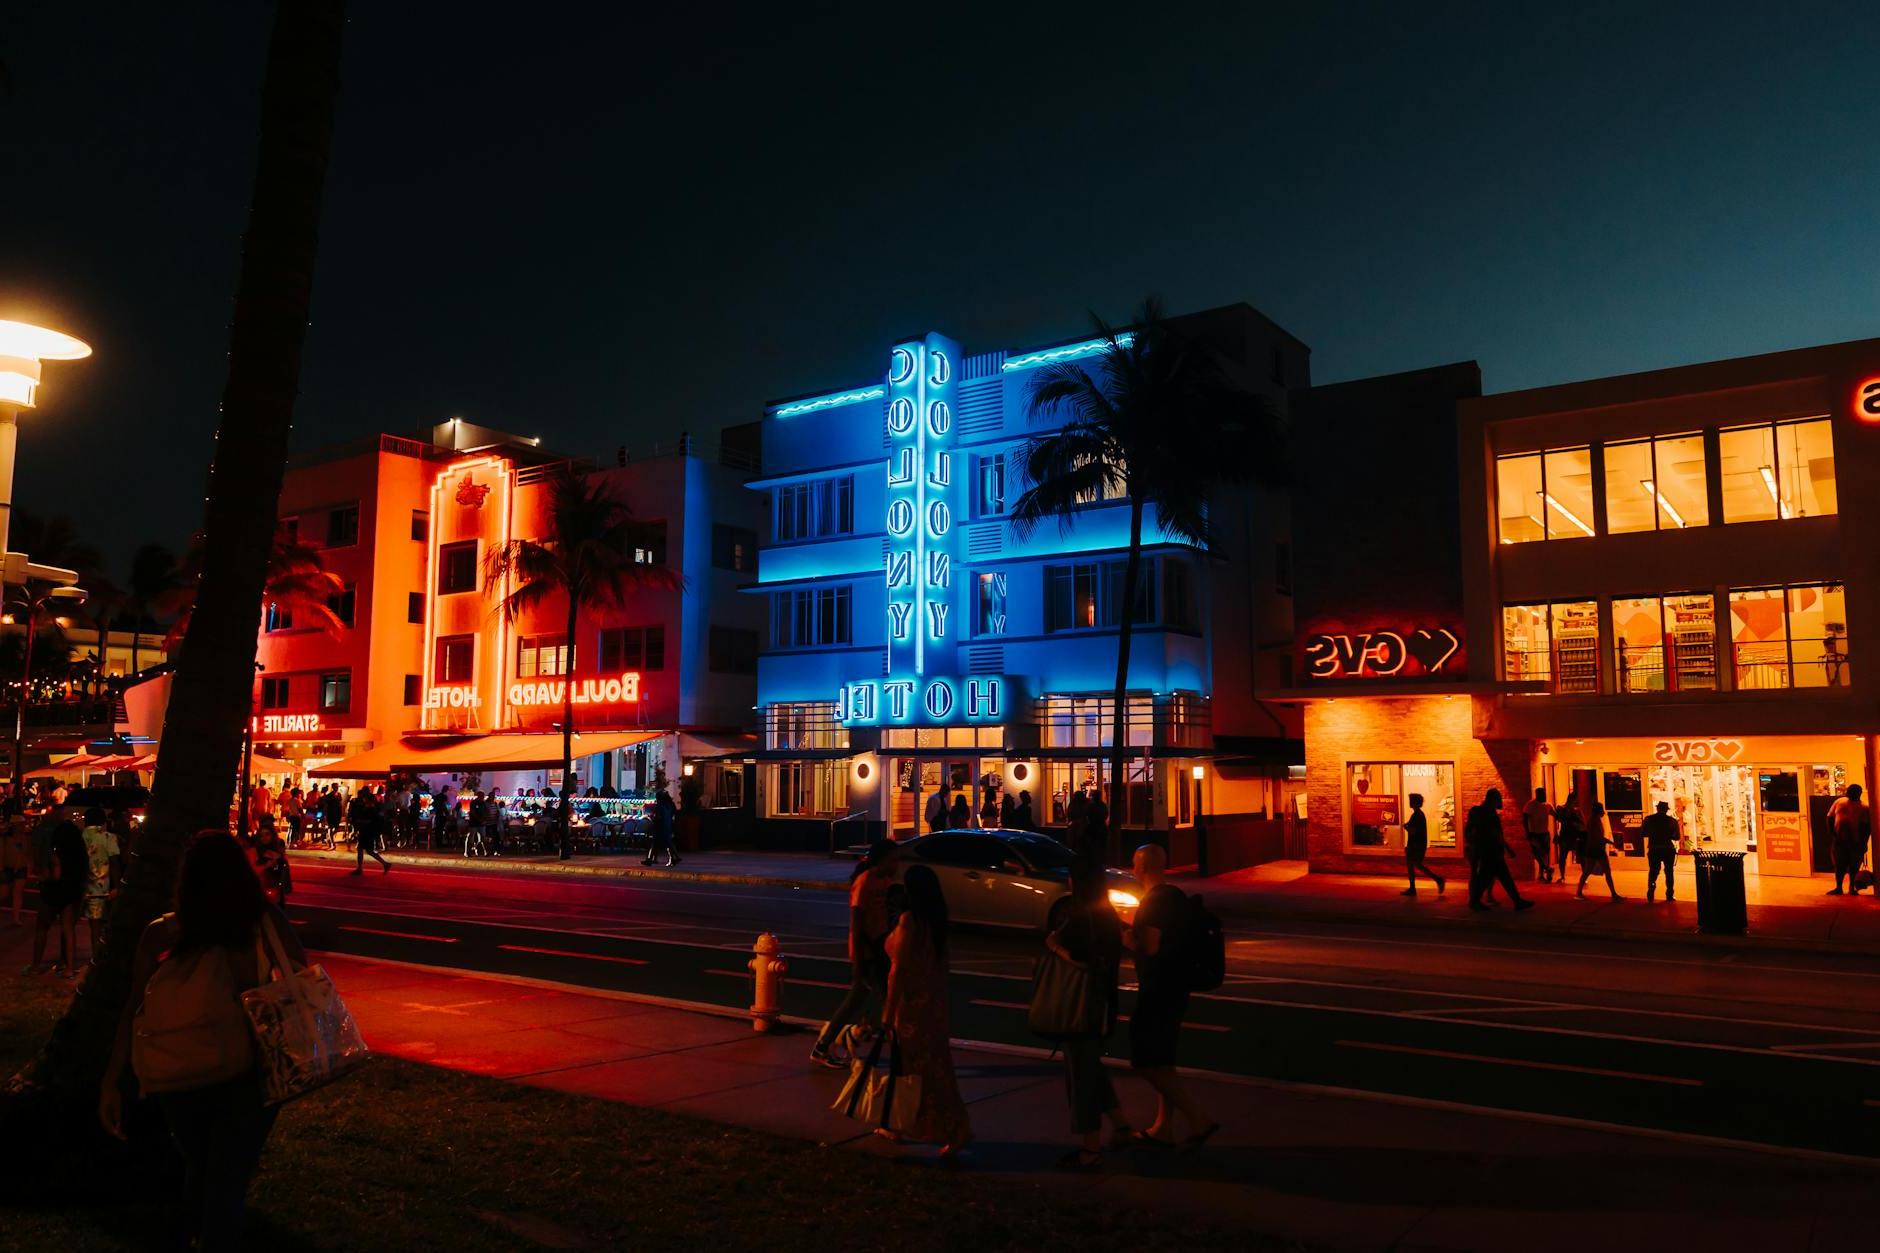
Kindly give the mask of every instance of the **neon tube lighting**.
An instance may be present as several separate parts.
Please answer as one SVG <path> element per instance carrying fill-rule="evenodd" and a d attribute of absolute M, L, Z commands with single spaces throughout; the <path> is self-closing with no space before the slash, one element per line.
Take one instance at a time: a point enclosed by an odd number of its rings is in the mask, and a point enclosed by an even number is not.
<path fill-rule="evenodd" d="M 1097 340 L 1059 348 L 1031 353 L 1003 362 L 1000 369 L 1008 372 L 1108 352 L 1111 348 L 1110 340 Z M 1134 341 L 1134 335 L 1126 333 L 1116 337 L 1116 346 L 1128 348 Z"/>
<path fill-rule="evenodd" d="M 1641 486 L 1647 494 L 1655 498 L 1656 502 L 1671 516 L 1680 529 L 1685 528 L 1687 524 L 1681 515 L 1662 493 L 1657 490 L 1652 479 L 1641 480 Z"/>
<path fill-rule="evenodd" d="M 876 387 L 826 396 L 781 407 L 774 411 L 777 417 L 786 417 L 883 397 L 886 393 L 884 388 Z"/>
<path fill-rule="evenodd" d="M 1779 492 L 1775 476 L 1771 467 L 1767 465 L 1762 465 L 1759 470 L 1772 501 L 1778 509 L 1779 516 L 1784 519 L 1794 518 L 1794 513 L 1783 500 Z"/>
<path fill-rule="evenodd" d="M 1543 498 L 1545 502 L 1586 535 L 1591 537 L 1595 534 L 1594 530 L 1571 511 L 1564 506 L 1548 493 L 1543 493 Z"/>

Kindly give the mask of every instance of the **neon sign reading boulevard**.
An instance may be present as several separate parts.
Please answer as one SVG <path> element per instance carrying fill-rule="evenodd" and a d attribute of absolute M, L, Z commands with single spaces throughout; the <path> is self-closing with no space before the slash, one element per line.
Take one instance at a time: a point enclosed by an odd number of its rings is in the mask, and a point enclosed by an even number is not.
<path fill-rule="evenodd" d="M 890 445 L 884 522 L 888 540 L 885 568 L 888 677 L 844 683 L 837 692 L 836 717 L 841 723 L 995 721 L 1002 717 L 1008 700 L 1003 676 L 982 676 L 962 680 L 948 675 L 957 653 L 953 568 L 958 553 L 961 477 L 955 473 L 953 445 L 961 358 L 956 343 L 932 333 L 892 348 L 887 379 L 886 427 Z"/>

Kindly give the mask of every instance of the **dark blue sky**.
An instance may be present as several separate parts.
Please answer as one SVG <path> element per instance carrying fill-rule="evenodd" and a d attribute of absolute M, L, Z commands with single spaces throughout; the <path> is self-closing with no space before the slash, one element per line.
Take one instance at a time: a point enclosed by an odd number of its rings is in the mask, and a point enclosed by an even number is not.
<path fill-rule="evenodd" d="M 1473 356 L 1490 391 L 1880 334 L 1880 28 L 1867 5 L 1575 5 L 1542 17 L 1529 5 L 1027 5 L 726 8 L 563 5 L 355 4 L 297 440 L 302 445 L 461 415 L 589 455 L 756 417 L 765 398 L 854 383 L 879 372 L 891 337 L 931 326 L 980 349 L 1077 335 L 1091 309 L 1119 319 L 1151 291 L 1177 311 L 1246 299 L 1312 345 L 1314 378 L 1326 382 Z M 0 26 L 12 92 L 1 100 L 12 174 L 0 211 L 0 316 L 39 315 L 94 342 L 98 356 L 50 377 L 44 411 L 25 420 L 18 498 L 26 508 L 70 512 L 107 547 L 124 553 L 147 536 L 180 540 L 195 523 L 221 383 L 227 316 L 251 170 L 265 5 L 93 5 L 17 0 Z"/>

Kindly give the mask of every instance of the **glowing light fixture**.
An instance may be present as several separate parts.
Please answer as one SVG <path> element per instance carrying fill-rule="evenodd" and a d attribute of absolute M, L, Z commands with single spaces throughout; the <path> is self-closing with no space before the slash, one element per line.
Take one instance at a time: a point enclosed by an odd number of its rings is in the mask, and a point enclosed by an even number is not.
<path fill-rule="evenodd" d="M 1645 492 L 1655 498 L 1657 503 L 1674 521 L 1680 529 L 1685 528 L 1687 524 L 1681 515 L 1663 494 L 1656 489 L 1654 481 L 1650 479 L 1641 480 L 1641 485 Z"/>
<path fill-rule="evenodd" d="M 1568 509 L 1549 493 L 1543 493 L 1544 501 L 1570 523 L 1589 537 L 1595 534 L 1594 529 Z"/>
<path fill-rule="evenodd" d="M 41 362 L 49 360 L 75 360 L 89 357 L 92 349 L 82 341 L 54 330 L 16 321 L 0 320 L 0 404 L 28 408 L 35 406 L 35 393 L 41 378 Z"/>
<path fill-rule="evenodd" d="M 1776 505 L 1780 517 L 1784 519 L 1794 518 L 1794 513 L 1781 497 L 1775 475 L 1771 467 L 1763 464 L 1760 468 L 1760 473 L 1772 501 Z"/>
<path fill-rule="evenodd" d="M 1009 372 L 1105 353 L 1111 350 L 1111 342 L 1105 339 L 1031 353 L 1008 360 L 1001 365 L 1001 370 Z M 1134 335 L 1126 333 L 1116 337 L 1116 346 L 1129 347 L 1134 341 Z"/>
<path fill-rule="evenodd" d="M 774 411 L 777 417 L 786 417 L 883 397 L 886 393 L 884 388 L 876 387 L 820 397 L 783 406 Z"/>

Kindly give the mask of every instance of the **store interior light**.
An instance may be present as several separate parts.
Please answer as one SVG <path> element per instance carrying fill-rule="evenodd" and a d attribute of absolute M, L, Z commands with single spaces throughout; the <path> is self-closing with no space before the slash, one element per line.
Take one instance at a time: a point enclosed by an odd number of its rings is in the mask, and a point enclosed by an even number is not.
<path fill-rule="evenodd" d="M 1794 513 L 1783 499 L 1779 491 L 1775 475 L 1771 467 L 1767 465 L 1762 465 L 1760 470 L 1765 486 L 1778 510 L 1779 516 L 1783 519 L 1789 519 L 1794 517 Z"/>
<path fill-rule="evenodd" d="M 1656 489 L 1654 481 L 1650 479 L 1641 480 L 1641 486 L 1647 494 L 1655 498 L 1657 503 L 1674 521 L 1680 529 L 1685 528 L 1687 524 L 1682 516 L 1661 492 Z"/>
<path fill-rule="evenodd" d="M 1588 536 L 1595 535 L 1593 528 L 1564 506 L 1549 493 L 1543 493 L 1543 498 L 1547 504 L 1574 526 Z"/>

